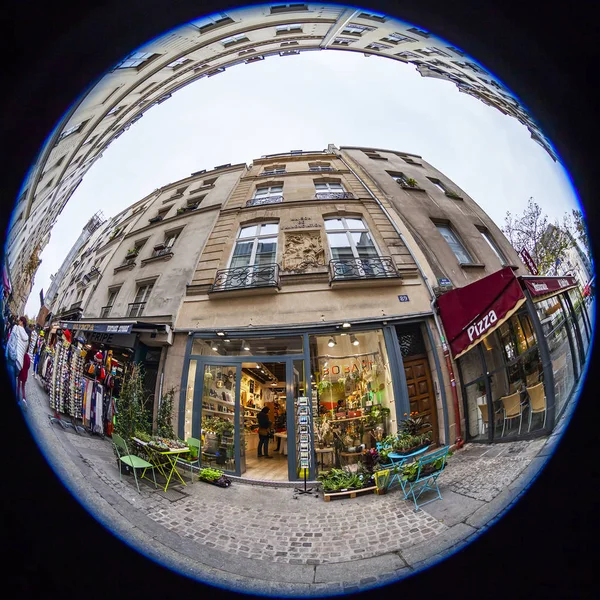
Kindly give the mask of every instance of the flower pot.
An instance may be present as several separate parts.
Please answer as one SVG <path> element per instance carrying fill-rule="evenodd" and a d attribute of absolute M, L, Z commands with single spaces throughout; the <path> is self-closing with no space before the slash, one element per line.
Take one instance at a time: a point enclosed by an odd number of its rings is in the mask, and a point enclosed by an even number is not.
<path fill-rule="evenodd" d="M 422 444 L 418 446 L 414 446 L 414 447 L 402 450 L 396 450 L 395 452 L 400 455 L 407 455 L 417 451 L 423 448 L 426 448 L 431 444 L 429 443 L 425 444 Z"/>

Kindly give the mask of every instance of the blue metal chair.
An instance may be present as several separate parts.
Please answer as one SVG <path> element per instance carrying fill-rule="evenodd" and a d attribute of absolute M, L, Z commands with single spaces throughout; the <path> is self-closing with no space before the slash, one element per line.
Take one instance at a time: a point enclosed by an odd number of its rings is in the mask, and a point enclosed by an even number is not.
<path fill-rule="evenodd" d="M 387 457 L 391 460 L 391 464 L 387 467 L 392 469 L 392 475 L 388 485 L 388 489 L 392 488 L 395 485 L 400 485 L 405 493 L 405 483 L 402 479 L 402 468 L 406 463 L 411 461 L 417 456 L 426 452 L 429 446 L 426 446 L 418 450 L 409 454 L 405 454 L 389 453 Z"/>
<path fill-rule="evenodd" d="M 416 479 L 413 481 L 406 481 L 403 487 L 406 499 L 412 496 L 415 506 L 415 511 L 419 511 L 419 508 L 429 503 L 442 498 L 438 485 L 437 480 L 439 476 L 445 468 L 449 447 L 448 445 L 427 455 L 417 459 L 418 467 Z M 436 496 L 424 502 L 419 503 L 418 501 L 422 494 L 427 491 L 431 491 L 436 492 Z M 430 469 L 430 465 L 442 458 L 441 466 L 431 473 Z"/>

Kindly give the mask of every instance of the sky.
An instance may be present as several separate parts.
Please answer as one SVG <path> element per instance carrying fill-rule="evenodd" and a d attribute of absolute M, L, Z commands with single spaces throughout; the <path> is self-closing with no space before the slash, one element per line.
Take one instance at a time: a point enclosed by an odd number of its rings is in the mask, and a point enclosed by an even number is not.
<path fill-rule="evenodd" d="M 233 66 L 217 76 L 202 79 L 173 94 L 171 99 L 153 108 L 105 150 L 102 158 L 90 169 L 56 222 L 50 241 L 40 256 L 42 260 L 25 311 L 31 318 L 39 313 L 39 289 L 48 290 L 50 275 L 56 272 L 89 218 L 100 209 L 107 219 L 161 186 L 200 170 L 227 163 L 249 163 L 263 155 L 296 150 L 323 150 L 331 143 L 340 146 L 367 146 L 419 154 L 471 196 L 501 227 L 507 211 L 520 215 L 532 196 L 553 222 L 580 205 L 567 174 L 532 138 L 524 125 L 462 92 L 451 82 L 421 77 L 414 66 L 376 56 L 366 57 L 360 53 L 330 50 L 309 52 L 283 57 L 277 56 L 246 65 Z"/>

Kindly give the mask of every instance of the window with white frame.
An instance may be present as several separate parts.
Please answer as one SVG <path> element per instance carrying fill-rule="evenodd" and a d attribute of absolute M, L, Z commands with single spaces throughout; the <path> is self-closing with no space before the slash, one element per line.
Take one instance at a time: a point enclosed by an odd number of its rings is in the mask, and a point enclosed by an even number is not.
<path fill-rule="evenodd" d="M 364 48 L 378 51 L 382 51 L 391 48 L 391 46 L 375 42 L 369 44 Z"/>
<path fill-rule="evenodd" d="M 335 38 L 332 44 L 336 46 L 348 46 L 355 42 L 357 40 L 352 39 L 337 37 L 339 38 Z"/>
<path fill-rule="evenodd" d="M 60 141 L 69 136 L 78 132 L 82 130 L 87 121 L 84 121 L 68 128 L 68 129 L 63 130 L 59 136 L 58 141 Z"/>
<path fill-rule="evenodd" d="M 317 200 L 318 199 L 342 198 L 345 194 L 344 188 L 340 182 L 320 182 L 314 182 L 316 193 Z"/>
<path fill-rule="evenodd" d="M 233 22 L 233 20 L 227 14 L 220 12 L 207 17 L 190 22 L 190 24 L 198 28 L 200 33 L 204 33 L 213 29 Z"/>
<path fill-rule="evenodd" d="M 433 47 L 425 47 L 417 50 L 418 52 L 427 56 L 436 55 L 438 55 L 444 57 L 449 57 L 449 54 L 446 53 L 437 48 Z"/>
<path fill-rule="evenodd" d="M 253 197 L 247 204 L 250 206 L 263 204 L 278 203 L 283 201 L 283 184 L 275 184 L 273 185 L 257 187 Z"/>
<path fill-rule="evenodd" d="M 492 236 L 488 230 L 481 228 L 479 230 L 481 234 L 499 260 L 503 267 L 509 264 L 504 254 L 500 249 Z"/>
<path fill-rule="evenodd" d="M 121 287 L 117 287 L 108 289 L 108 298 L 106 306 L 102 307 L 101 311 L 100 318 L 107 318 L 110 314 L 115 302 Z"/>
<path fill-rule="evenodd" d="M 318 172 L 325 171 L 332 171 L 334 170 L 329 162 L 317 162 L 313 163 L 309 163 L 309 170 Z"/>
<path fill-rule="evenodd" d="M 380 40 L 382 41 L 396 45 L 401 43 L 416 42 L 417 40 L 401 34 L 393 32 L 387 35 Z"/>
<path fill-rule="evenodd" d="M 379 253 L 363 220 L 359 218 L 339 217 L 325 219 L 325 228 L 333 262 L 333 266 L 336 278 L 366 277 L 373 276 L 381 270 L 381 261 Z"/>
<path fill-rule="evenodd" d="M 342 31 L 342 34 L 347 35 L 353 35 L 360 36 L 366 32 L 373 31 L 375 28 L 363 25 L 352 23 L 347 24 Z"/>
<path fill-rule="evenodd" d="M 442 236 L 448 244 L 453 252 L 459 263 L 460 264 L 473 264 L 473 260 L 472 258 L 450 225 L 445 223 L 435 223 L 435 225 Z"/>
<path fill-rule="evenodd" d="M 429 33 L 415 27 L 412 28 L 408 28 L 407 32 L 408 31 L 421 37 L 425 38 L 429 38 L 430 34 Z"/>
<path fill-rule="evenodd" d="M 142 315 L 146 304 L 152 292 L 155 281 L 145 282 L 147 283 L 138 284 L 135 297 L 134 302 L 129 305 L 128 317 L 138 317 Z"/>
<path fill-rule="evenodd" d="M 288 34 L 289 33 L 302 33 L 302 24 L 287 24 L 285 25 L 276 26 L 276 35 Z"/>
<path fill-rule="evenodd" d="M 225 47 L 245 42 L 250 40 L 245 34 L 237 34 L 239 35 L 230 36 L 222 39 L 221 44 Z"/>
<path fill-rule="evenodd" d="M 248 225 L 241 228 L 238 234 L 230 262 L 229 268 L 234 269 L 248 267 L 249 274 L 252 270 L 251 267 L 257 267 L 269 265 L 276 263 L 277 257 L 278 223 L 272 222 Z"/>
<path fill-rule="evenodd" d="M 138 69 L 149 62 L 151 60 L 160 55 L 148 52 L 137 51 L 133 53 L 115 67 L 119 69 L 128 68 L 136 68 Z"/>
<path fill-rule="evenodd" d="M 265 167 L 262 173 L 262 175 L 270 175 L 285 174 L 286 172 L 286 165 L 282 164 L 277 164 L 279 165 L 274 165 L 267 167 Z"/>

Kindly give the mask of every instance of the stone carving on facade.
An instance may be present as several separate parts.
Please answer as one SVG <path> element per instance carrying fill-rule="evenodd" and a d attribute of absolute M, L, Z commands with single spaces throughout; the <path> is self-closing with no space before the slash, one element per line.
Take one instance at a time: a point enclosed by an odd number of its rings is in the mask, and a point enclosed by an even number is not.
<path fill-rule="evenodd" d="M 285 241 L 283 259 L 283 271 L 305 271 L 310 268 L 315 267 L 320 267 L 325 265 L 325 253 L 322 242 L 320 232 L 296 232 L 285 234 Z"/>

